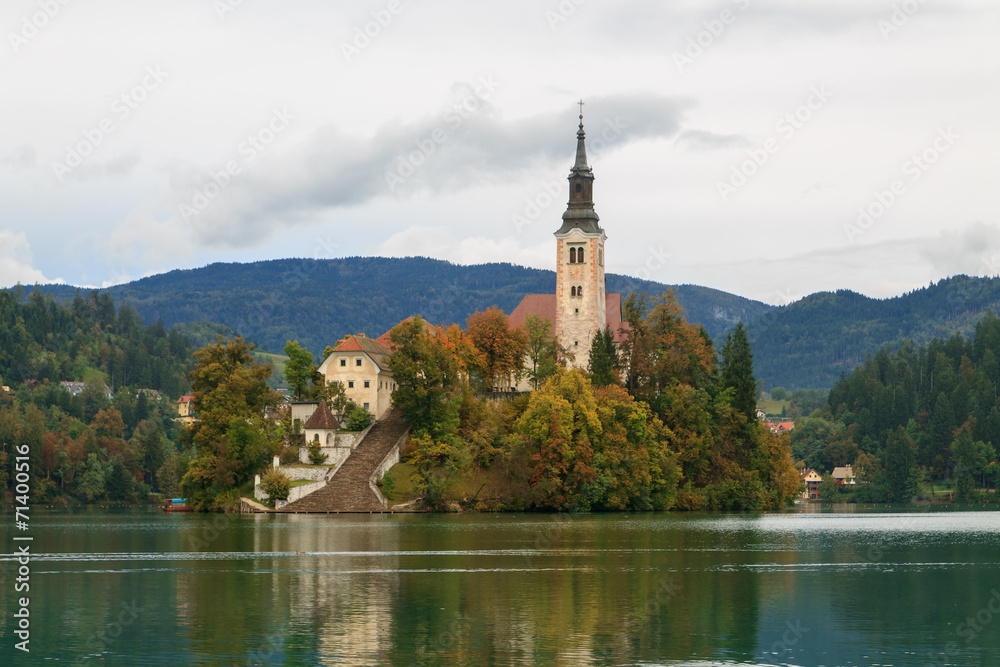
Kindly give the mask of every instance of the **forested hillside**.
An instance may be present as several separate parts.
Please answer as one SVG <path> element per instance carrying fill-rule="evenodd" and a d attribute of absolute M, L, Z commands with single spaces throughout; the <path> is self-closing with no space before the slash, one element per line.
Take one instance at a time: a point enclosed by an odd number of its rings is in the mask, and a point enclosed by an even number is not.
<path fill-rule="evenodd" d="M 116 307 L 111 295 L 94 292 L 58 305 L 51 297 L 34 290 L 27 298 L 20 289 L 0 291 L 0 383 L 10 388 L 0 391 L 0 497 L 12 486 L 14 453 L 19 446 L 27 450 L 33 475 L 32 492 L 37 502 L 67 501 L 68 497 L 86 501 L 145 499 L 151 490 L 167 494 L 176 492 L 190 456 L 178 444 L 179 428 L 176 422 L 175 399 L 190 388 L 189 371 L 194 367 L 193 350 L 181 334 L 157 321 L 147 326 L 131 306 Z M 71 391 L 60 384 L 64 381 L 84 382 L 84 386 Z"/>
<path fill-rule="evenodd" d="M 859 477 L 858 500 L 866 502 L 906 502 L 917 492 L 919 481 L 955 480 L 956 499 L 967 503 L 981 499 L 985 493 L 978 490 L 995 489 L 999 470 L 996 449 L 1000 442 L 1000 408 L 997 403 L 1000 374 L 1000 319 L 989 313 L 976 326 L 972 338 L 956 334 L 946 340 L 933 339 L 925 346 L 906 341 L 895 351 L 882 350 L 866 359 L 861 366 L 840 378 L 830 391 L 826 411 L 796 424 L 792 435 L 793 453 L 807 465 L 827 474 L 834 467 L 852 463 Z"/>
<path fill-rule="evenodd" d="M 894 349 L 908 339 L 920 344 L 936 338 L 947 338 L 956 333 L 970 334 L 986 312 L 1000 313 L 1000 279 L 956 276 L 895 298 L 878 300 L 846 290 L 813 294 L 787 306 L 773 309 L 751 324 L 749 333 L 754 352 L 757 372 L 768 387 L 783 386 L 787 388 L 824 388 L 832 386 L 841 373 L 851 371 L 870 355 L 887 346 Z"/>
<path fill-rule="evenodd" d="M 463 266 L 426 258 L 352 258 L 329 260 L 291 259 L 243 264 L 215 264 L 195 270 L 177 270 L 104 290 L 119 302 L 134 306 L 146 321 L 161 319 L 167 327 L 178 323 L 213 322 L 229 327 L 270 353 L 280 353 L 287 340 L 296 340 L 317 353 L 346 334 L 363 332 L 378 337 L 407 317 L 418 314 L 436 325 L 463 324 L 470 314 L 496 306 L 510 313 L 527 293 L 554 293 L 555 273 L 506 264 Z M 701 286 L 672 286 L 690 321 L 703 325 L 715 339 L 721 337 L 738 321 L 750 322 L 772 307 L 765 304 Z M 609 274 L 606 287 L 609 292 L 643 291 L 659 296 L 671 286 Z M 44 286 L 60 299 L 72 298 L 76 289 L 64 286 Z"/>
<path fill-rule="evenodd" d="M 6 385 L 18 385 L 28 380 L 41 384 L 65 381 L 93 381 L 108 385 L 113 391 L 126 386 L 138 389 L 154 389 L 175 400 L 189 385 L 188 373 L 193 366 L 192 349 L 178 331 L 167 330 L 160 320 L 146 326 L 138 313 L 128 305 L 117 310 L 111 295 L 93 292 L 85 298 L 79 294 L 63 305 L 36 290 L 25 299 L 22 290 L 0 290 L 0 379 Z"/>

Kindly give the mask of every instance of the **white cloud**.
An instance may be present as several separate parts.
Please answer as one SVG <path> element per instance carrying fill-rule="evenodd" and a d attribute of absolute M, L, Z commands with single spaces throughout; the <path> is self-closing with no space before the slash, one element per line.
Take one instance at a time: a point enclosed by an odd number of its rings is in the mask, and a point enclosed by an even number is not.
<path fill-rule="evenodd" d="M 16 232 L 6 229 L 0 229 L 0 286 L 9 287 L 19 283 L 26 285 L 41 283 L 60 283 L 64 282 L 61 278 L 51 279 L 45 277 L 43 273 L 33 267 L 33 258 L 29 243 L 24 232 Z"/>
<path fill-rule="evenodd" d="M 516 240 L 507 237 L 499 240 L 482 237 L 470 237 L 459 239 L 446 227 L 412 226 L 394 235 L 378 247 L 375 255 L 395 257 L 426 256 L 449 261 L 457 264 L 470 265 L 495 262 L 505 262 L 537 268 L 552 269 L 553 245 L 549 243 L 528 247 L 521 247 Z"/>

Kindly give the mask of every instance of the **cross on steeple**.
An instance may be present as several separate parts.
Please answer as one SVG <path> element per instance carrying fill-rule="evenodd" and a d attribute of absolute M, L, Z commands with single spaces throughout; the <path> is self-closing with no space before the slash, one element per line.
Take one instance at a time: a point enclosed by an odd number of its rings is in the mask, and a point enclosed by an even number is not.
<path fill-rule="evenodd" d="M 580 118 L 582 121 L 583 115 L 583 110 L 584 102 L 582 99 L 577 103 L 580 107 Z"/>

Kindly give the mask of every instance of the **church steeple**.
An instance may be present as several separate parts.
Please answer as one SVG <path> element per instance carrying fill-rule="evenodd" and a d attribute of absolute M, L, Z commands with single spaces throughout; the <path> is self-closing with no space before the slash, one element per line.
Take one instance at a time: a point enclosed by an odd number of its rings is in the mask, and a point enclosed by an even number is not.
<path fill-rule="evenodd" d="M 555 332 L 560 344 L 570 350 L 574 357 L 571 366 L 587 369 L 591 342 L 596 334 L 607 326 L 607 303 L 605 290 L 604 247 L 606 235 L 600 226 L 593 200 L 593 171 L 587 162 L 586 147 L 581 101 L 580 125 L 577 134 L 576 159 L 569 176 L 570 194 L 567 210 L 562 217 L 562 225 L 556 233 L 556 307 Z"/>
<path fill-rule="evenodd" d="M 599 225 L 599 217 L 594 209 L 593 194 L 593 186 L 594 176 L 591 168 L 587 162 L 586 147 L 586 134 L 584 130 L 582 108 L 584 103 L 580 101 L 581 109 L 579 128 L 577 134 L 577 149 L 575 163 L 568 178 L 570 186 L 568 208 L 562 217 L 564 222 L 556 234 L 563 234 L 574 228 L 578 228 L 589 233 L 603 233 Z"/>

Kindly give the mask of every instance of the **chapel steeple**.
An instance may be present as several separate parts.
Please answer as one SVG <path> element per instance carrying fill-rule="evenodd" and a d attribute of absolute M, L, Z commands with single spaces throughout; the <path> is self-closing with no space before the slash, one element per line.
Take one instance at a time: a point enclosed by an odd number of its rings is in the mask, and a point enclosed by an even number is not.
<path fill-rule="evenodd" d="M 568 207 L 562 218 L 562 225 L 556 233 L 556 307 L 555 332 L 560 344 L 569 350 L 573 356 L 570 366 L 584 369 L 588 367 L 590 347 L 595 334 L 607 326 L 607 306 L 605 289 L 604 248 L 606 235 L 599 225 L 599 217 L 594 209 L 593 194 L 594 175 L 587 161 L 583 116 L 581 112 L 577 140 L 576 159 L 569 176 L 570 192 Z"/>
<path fill-rule="evenodd" d="M 569 198 L 568 207 L 562 218 L 564 222 L 556 234 L 563 234 L 574 228 L 578 228 L 587 233 L 604 233 L 599 224 L 600 218 L 594 209 L 593 192 L 594 175 L 590 166 L 587 162 L 586 147 L 586 134 L 584 130 L 582 108 L 584 104 L 581 99 L 580 103 L 581 108 L 579 128 L 577 134 L 577 144 L 576 159 L 569 176 Z"/>

